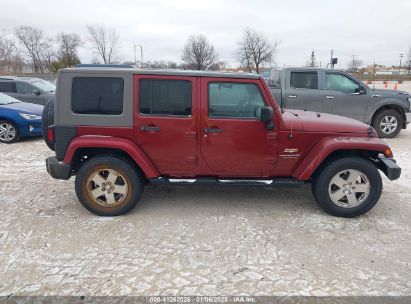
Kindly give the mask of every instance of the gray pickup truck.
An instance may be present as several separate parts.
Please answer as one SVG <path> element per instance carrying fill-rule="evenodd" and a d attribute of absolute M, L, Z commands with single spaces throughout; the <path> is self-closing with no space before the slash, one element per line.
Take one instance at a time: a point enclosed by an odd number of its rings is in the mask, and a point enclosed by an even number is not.
<path fill-rule="evenodd" d="M 392 138 L 398 135 L 401 129 L 405 129 L 407 125 L 411 120 L 410 105 L 411 97 L 409 93 L 399 91 L 371 89 L 359 80 L 344 71 L 313 68 L 287 68 L 272 71 L 270 77 L 267 82 L 276 101 L 284 108 L 306 110 L 334 114 L 349 117 L 366 123 L 374 127 L 380 137 L 385 138 Z"/>

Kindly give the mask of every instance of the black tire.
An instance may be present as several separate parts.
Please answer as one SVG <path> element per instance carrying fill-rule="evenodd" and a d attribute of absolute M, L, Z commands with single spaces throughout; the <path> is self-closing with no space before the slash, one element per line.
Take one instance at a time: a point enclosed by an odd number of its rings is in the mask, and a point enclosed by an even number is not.
<path fill-rule="evenodd" d="M 375 206 L 381 196 L 382 188 L 382 180 L 377 168 L 375 166 L 371 161 L 358 157 L 348 157 L 344 158 L 338 159 L 324 166 L 315 176 L 312 183 L 312 192 L 318 204 L 323 210 L 332 215 L 336 216 L 349 218 L 356 217 L 365 213 Z M 370 188 L 368 196 L 365 200 L 358 205 L 353 207 L 345 206 L 340 206 L 332 201 L 329 191 L 330 187 L 336 187 L 334 184 L 331 186 L 331 181 L 336 175 L 345 170 L 354 170 L 359 171 L 364 174 L 368 181 Z M 344 200 L 348 200 L 348 196 L 345 196 L 339 204 L 344 204 Z M 362 193 L 354 193 L 355 196 L 359 196 L 361 198 Z M 353 186 L 360 187 L 355 182 Z M 349 187 L 348 182 L 345 186 Z"/>
<path fill-rule="evenodd" d="M 75 182 L 75 188 L 78 199 L 84 207 L 93 213 L 102 216 L 117 216 L 125 214 L 135 207 L 141 197 L 144 186 L 143 179 L 139 172 L 134 165 L 118 157 L 112 156 L 96 156 L 84 163 L 80 168 L 77 174 Z M 95 172 L 101 172 L 98 177 L 102 177 L 106 183 L 109 179 L 104 173 L 108 169 L 117 171 L 120 174 L 115 183 L 113 181 L 114 188 L 112 194 L 116 202 L 111 206 L 107 206 L 108 200 L 106 196 L 110 194 L 109 190 L 102 188 L 100 190 L 106 190 L 104 194 L 98 198 L 93 198 L 92 190 L 96 190 L 100 187 L 89 178 L 96 176 Z M 127 193 L 123 196 L 116 192 L 115 188 L 127 185 Z M 119 196 L 119 202 L 116 201 Z"/>
<path fill-rule="evenodd" d="M 403 119 L 401 115 L 398 111 L 394 110 L 382 110 L 384 111 L 377 112 L 377 113 L 374 117 L 372 123 L 373 128 L 375 129 L 378 134 L 379 138 L 393 138 L 397 136 L 400 132 L 402 128 L 403 124 Z M 382 121 L 390 117 L 394 117 L 397 121 L 397 125 L 396 129 L 391 132 L 386 131 L 385 133 L 381 125 Z"/>
<path fill-rule="evenodd" d="M 42 115 L 42 131 L 44 140 L 47 145 L 51 150 L 55 151 L 55 145 L 54 143 L 49 141 L 48 136 L 48 127 L 54 124 L 54 98 L 51 98 L 44 107 Z"/>
<path fill-rule="evenodd" d="M 20 134 L 18 129 L 13 122 L 12 122 L 8 120 L 0 120 L 0 126 L 4 126 L 7 128 L 6 126 L 11 126 L 14 130 L 15 133 L 14 137 L 10 138 L 7 136 L 5 134 L 3 138 L 3 133 L 4 134 L 3 131 L 5 130 L 0 130 L 0 142 L 3 143 L 10 144 L 15 142 L 19 140 L 20 138 Z"/>

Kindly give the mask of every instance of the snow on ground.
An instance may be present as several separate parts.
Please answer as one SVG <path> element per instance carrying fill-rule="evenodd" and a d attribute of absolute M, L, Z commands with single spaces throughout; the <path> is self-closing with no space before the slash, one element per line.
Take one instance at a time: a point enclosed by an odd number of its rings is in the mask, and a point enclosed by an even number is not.
<path fill-rule="evenodd" d="M 233 295 L 241 293 L 251 295 L 411 295 L 411 131 L 403 131 L 399 137 L 388 141 L 403 171 L 402 179 L 392 182 L 384 177 L 384 188 L 380 203 L 366 215 L 353 219 L 338 218 L 327 215 L 318 208 L 307 186 L 296 189 L 224 188 L 147 187 L 139 205 L 129 215 L 113 218 L 100 218 L 86 211 L 77 200 L 74 190 L 74 179 L 59 181 L 48 177 L 43 159 L 53 154 L 40 139 L 27 140 L 11 145 L 0 145 L 0 295 L 171 295 Z"/>

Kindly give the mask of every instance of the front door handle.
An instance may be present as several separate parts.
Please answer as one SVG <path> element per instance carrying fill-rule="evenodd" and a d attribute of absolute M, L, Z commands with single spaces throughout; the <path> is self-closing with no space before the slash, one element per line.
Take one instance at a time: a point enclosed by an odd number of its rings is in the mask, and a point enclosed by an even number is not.
<path fill-rule="evenodd" d="M 160 131 L 160 127 L 156 126 L 140 126 L 140 130 L 144 132 L 156 131 Z"/>
<path fill-rule="evenodd" d="M 288 98 L 292 98 L 293 99 L 297 98 L 297 95 L 288 95 Z"/>
<path fill-rule="evenodd" d="M 336 97 L 328 95 L 324 97 L 327 99 L 333 99 Z"/>
<path fill-rule="evenodd" d="M 215 128 L 204 128 L 204 132 L 205 134 L 212 133 L 221 133 L 225 131 L 223 129 Z"/>

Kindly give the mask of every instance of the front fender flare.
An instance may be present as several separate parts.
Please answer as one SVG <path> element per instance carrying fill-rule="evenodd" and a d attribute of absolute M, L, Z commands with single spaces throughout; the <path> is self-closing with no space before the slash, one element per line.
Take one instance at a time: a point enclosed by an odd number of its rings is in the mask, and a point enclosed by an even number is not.
<path fill-rule="evenodd" d="M 63 161 L 66 164 L 70 164 L 76 151 L 82 148 L 104 148 L 117 149 L 122 151 L 129 155 L 136 163 L 148 178 L 155 178 L 160 175 L 157 169 L 143 151 L 132 141 L 128 139 L 115 137 L 103 136 L 80 136 L 72 140 L 69 145 Z"/>
<path fill-rule="evenodd" d="M 334 152 L 341 150 L 364 151 L 372 151 L 384 154 L 389 147 L 384 141 L 378 138 L 356 137 L 329 137 L 323 139 L 315 145 L 305 157 L 294 171 L 293 177 L 294 177 L 300 180 L 308 180 L 319 166 L 321 165 L 326 158 Z"/>

